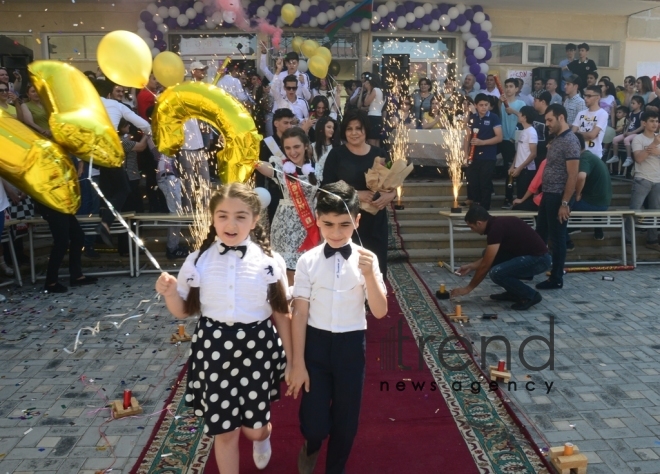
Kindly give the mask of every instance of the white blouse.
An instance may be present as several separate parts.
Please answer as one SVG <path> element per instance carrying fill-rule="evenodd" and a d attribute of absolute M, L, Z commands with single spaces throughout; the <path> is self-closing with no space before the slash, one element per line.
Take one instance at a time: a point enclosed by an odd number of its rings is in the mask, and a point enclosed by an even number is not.
<path fill-rule="evenodd" d="M 220 256 L 221 242 L 217 237 L 216 242 L 194 263 L 200 250 L 190 254 L 185 261 L 178 275 L 178 291 L 181 298 L 186 299 L 191 287 L 199 286 L 200 291 L 201 315 L 225 323 L 252 323 L 262 321 L 270 317 L 272 309 L 267 300 L 268 285 L 279 280 L 287 290 L 286 265 L 282 257 L 273 251 L 273 257 L 268 257 L 259 246 L 248 238 L 239 245 L 247 245 L 247 252 L 242 260 L 240 252 L 230 251 Z"/>

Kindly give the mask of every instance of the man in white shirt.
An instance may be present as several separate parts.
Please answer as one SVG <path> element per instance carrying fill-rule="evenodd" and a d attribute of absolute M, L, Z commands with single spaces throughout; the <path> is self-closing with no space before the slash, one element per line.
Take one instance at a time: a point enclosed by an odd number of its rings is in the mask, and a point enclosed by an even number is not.
<path fill-rule="evenodd" d="M 609 115 L 600 107 L 599 103 L 601 95 L 599 86 L 589 86 L 585 89 L 584 98 L 587 109 L 579 112 L 573 123 L 572 132 L 582 134 L 586 143 L 586 149 L 598 157 L 602 157 L 602 142 L 608 123 Z"/>
<path fill-rule="evenodd" d="M 218 81 L 217 86 L 221 88 L 243 103 L 249 102 L 249 98 L 241 82 L 238 78 L 240 74 L 240 70 L 236 64 L 234 67 L 231 67 L 229 72 L 227 73 Z"/>
<path fill-rule="evenodd" d="M 273 111 L 283 108 L 287 108 L 291 110 L 301 124 L 309 117 L 309 111 L 307 102 L 296 95 L 299 87 L 299 83 L 295 76 L 291 75 L 285 77 L 280 84 L 281 76 L 279 72 L 282 66 L 282 61 L 278 58 L 276 73 L 274 77 L 271 89 L 271 93 L 274 99 L 274 104 Z M 285 95 L 281 95 L 281 90 L 285 90 Z"/>
<path fill-rule="evenodd" d="M 286 92 L 283 87 L 284 79 L 289 76 L 293 76 L 297 78 L 298 86 L 297 84 L 296 96 L 301 99 L 308 101 L 312 99 L 307 76 L 298 70 L 299 60 L 299 55 L 294 52 L 287 53 L 284 59 L 284 64 L 287 70 L 283 71 L 281 67 L 276 70 L 274 75 L 268 67 L 267 60 L 267 51 L 263 47 L 260 59 L 260 68 L 265 76 L 271 81 L 271 89 L 275 90 L 275 78 L 278 77 L 280 85 L 278 91 L 281 96 L 285 96 Z M 282 58 L 277 58 L 276 64 L 282 61 Z"/>
<path fill-rule="evenodd" d="M 496 85 L 495 78 L 493 74 L 489 74 L 486 79 L 486 89 L 479 92 L 487 95 L 494 96 L 500 98 L 500 92 Z"/>

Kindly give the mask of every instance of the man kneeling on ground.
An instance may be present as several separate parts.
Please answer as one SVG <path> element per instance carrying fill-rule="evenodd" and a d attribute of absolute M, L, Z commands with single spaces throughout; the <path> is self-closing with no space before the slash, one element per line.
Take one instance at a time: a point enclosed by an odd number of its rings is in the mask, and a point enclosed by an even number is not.
<path fill-rule="evenodd" d="M 490 295 L 490 298 L 497 301 L 513 301 L 512 310 L 525 310 L 542 301 L 541 294 L 520 280 L 531 280 L 535 275 L 544 273 L 551 268 L 552 260 L 546 245 L 534 229 L 517 217 L 493 217 L 482 207 L 472 206 L 466 214 L 465 221 L 472 231 L 482 235 L 487 235 L 487 246 L 481 258 L 475 262 L 460 267 L 457 272 L 461 277 L 475 270 L 475 274 L 468 285 L 451 291 L 451 298 L 466 295 L 476 288 L 488 274 L 493 282 L 507 290 L 503 293 Z"/>

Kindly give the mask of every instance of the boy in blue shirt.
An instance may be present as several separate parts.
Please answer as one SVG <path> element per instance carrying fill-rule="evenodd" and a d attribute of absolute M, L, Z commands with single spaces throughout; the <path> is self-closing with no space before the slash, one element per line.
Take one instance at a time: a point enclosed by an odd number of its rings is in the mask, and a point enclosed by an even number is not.
<path fill-rule="evenodd" d="M 329 436 L 325 473 L 343 474 L 357 430 L 365 373 L 366 319 L 365 300 L 368 299 L 371 312 L 377 318 L 383 318 L 387 312 L 386 290 L 376 257 L 373 253 L 353 243 L 351 238 L 360 221 L 358 196 L 354 188 L 341 181 L 323 187 L 318 195 L 316 208 L 317 224 L 326 243 L 304 253 L 297 263 L 293 291 L 293 318 L 292 322 L 293 358 L 287 394 L 296 397 L 304 386 L 299 414 L 301 431 L 305 441 L 298 458 L 298 471 L 302 474 L 312 474 L 323 441 Z"/>

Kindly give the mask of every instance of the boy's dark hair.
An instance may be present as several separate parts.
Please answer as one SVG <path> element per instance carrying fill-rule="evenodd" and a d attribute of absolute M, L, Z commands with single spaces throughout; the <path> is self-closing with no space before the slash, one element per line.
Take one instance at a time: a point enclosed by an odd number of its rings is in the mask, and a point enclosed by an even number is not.
<path fill-rule="evenodd" d="M 630 109 L 626 106 L 622 106 L 624 105 L 617 107 L 616 111 L 623 111 L 627 116 L 630 112 Z M 632 101 L 635 97 L 632 97 L 634 98 L 630 100 Z M 642 100 L 642 106 L 643 104 L 643 98 Z"/>
<path fill-rule="evenodd" d="M 580 144 L 580 150 L 583 151 L 586 149 L 586 143 L 584 138 L 582 134 L 581 133 L 577 133 L 575 134 Z"/>
<path fill-rule="evenodd" d="M 357 192 L 353 187 L 342 181 L 333 183 L 322 186 L 317 196 L 316 212 L 320 215 L 333 213 L 338 214 L 345 214 L 350 213 L 351 216 L 356 217 L 360 211 L 360 206 Z"/>
<path fill-rule="evenodd" d="M 645 104 L 644 98 L 642 96 L 636 95 L 631 98 L 631 103 L 633 100 L 635 101 L 643 107 Z"/>
<path fill-rule="evenodd" d="M 524 117 L 525 117 L 526 123 L 532 125 L 533 121 L 536 116 L 536 111 L 533 107 L 529 106 L 523 106 L 520 110 L 520 115 Z"/>
<path fill-rule="evenodd" d="M 467 224 L 475 224 L 478 220 L 483 222 L 488 221 L 491 217 L 487 210 L 479 205 L 475 204 L 470 207 L 470 208 L 467 212 L 464 219 Z"/>
<path fill-rule="evenodd" d="M 577 46 L 578 49 L 586 49 L 588 52 L 590 48 L 588 44 L 586 43 L 582 43 Z"/>
<path fill-rule="evenodd" d="M 343 86 L 346 91 L 348 91 L 352 88 L 354 81 L 352 80 L 346 80 L 348 81 L 344 81 Z"/>
<path fill-rule="evenodd" d="M 513 78 L 509 78 L 505 80 L 505 85 L 511 83 L 517 88 L 519 87 L 519 83 L 518 83 L 517 79 Z"/>
<path fill-rule="evenodd" d="M 656 118 L 656 119 L 660 118 L 659 113 L 652 110 L 647 110 L 641 114 L 641 121 L 646 121 L 651 118 Z"/>
<path fill-rule="evenodd" d="M 551 104 L 546 110 L 545 115 L 549 114 L 547 113 L 552 113 L 554 117 L 559 118 L 562 114 L 564 117 L 565 122 L 567 119 L 567 112 L 564 106 L 560 104 Z"/>
<path fill-rule="evenodd" d="M 565 81 L 567 83 L 580 85 L 581 84 L 581 80 L 579 76 L 575 74 L 573 74 L 569 76 Z"/>
<path fill-rule="evenodd" d="M 550 105 L 552 100 L 552 94 L 548 91 L 543 91 L 535 98 L 539 100 L 546 103 L 546 107 Z"/>
<path fill-rule="evenodd" d="M 485 101 L 490 103 L 489 95 L 482 93 L 478 93 L 480 94 L 477 94 L 474 100 L 474 103 L 477 104 L 480 102 Z"/>
<path fill-rule="evenodd" d="M 585 75 L 589 76 L 593 76 L 596 80 L 599 78 L 599 74 L 595 71 L 590 71 Z"/>
<path fill-rule="evenodd" d="M 566 51 L 575 51 L 577 49 L 576 45 L 572 43 L 568 43 L 565 48 Z"/>
<path fill-rule="evenodd" d="M 291 52 L 287 53 L 284 59 L 285 63 L 286 62 L 293 60 L 299 61 L 299 57 L 298 53 L 294 52 Z"/>
<path fill-rule="evenodd" d="M 354 109 L 349 111 L 345 114 L 343 119 L 341 123 L 340 132 L 340 136 L 342 140 L 346 140 L 346 131 L 350 122 L 355 121 L 359 122 L 366 136 L 369 126 L 369 120 L 366 111 Z"/>
<path fill-rule="evenodd" d="M 283 81 L 284 87 L 286 87 L 286 84 L 292 82 L 296 83 L 297 86 L 298 82 L 298 78 L 295 75 L 291 74 L 287 76 L 286 76 Z"/>
<path fill-rule="evenodd" d="M 275 121 L 284 118 L 291 118 L 291 119 L 295 117 L 294 113 L 288 108 L 280 108 L 275 111 L 273 115 L 273 121 Z"/>
<path fill-rule="evenodd" d="M 601 89 L 599 86 L 595 85 L 591 86 L 588 86 L 584 88 L 584 91 L 588 91 L 596 93 L 600 96 L 601 94 Z"/>

